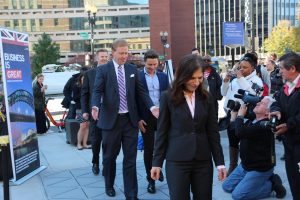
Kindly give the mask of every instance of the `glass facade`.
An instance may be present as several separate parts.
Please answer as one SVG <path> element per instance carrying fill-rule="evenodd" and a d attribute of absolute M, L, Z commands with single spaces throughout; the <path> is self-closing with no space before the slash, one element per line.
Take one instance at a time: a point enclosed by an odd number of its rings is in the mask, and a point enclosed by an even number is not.
<path fill-rule="evenodd" d="M 223 22 L 236 21 L 247 22 L 245 25 L 245 32 L 246 36 L 245 41 L 247 42 L 245 47 L 240 47 L 234 48 L 235 55 L 239 56 L 243 54 L 248 50 L 251 49 L 251 40 L 254 38 L 255 49 L 259 54 L 264 40 L 267 38 L 273 27 L 276 26 L 279 20 L 290 20 L 293 26 L 299 25 L 299 10 L 298 0 L 276 0 L 272 1 L 264 0 L 263 1 L 257 0 L 196 0 L 196 9 L 195 7 L 196 15 L 196 41 L 198 48 L 199 46 L 204 53 L 209 53 L 215 56 L 231 56 L 231 48 L 222 46 L 222 39 L 223 33 L 222 26 Z M 254 32 L 252 32 L 252 25 L 253 23 Z M 253 8 L 251 8 L 251 2 L 253 2 Z M 250 2 L 247 7 L 246 2 Z M 253 20 L 252 15 L 251 10 L 253 10 Z"/>
<path fill-rule="evenodd" d="M 60 50 L 62 54 L 85 53 L 90 50 L 90 39 L 91 30 L 86 12 L 84 6 L 84 0 L 0 0 L 0 26 L 6 27 L 11 29 L 29 33 L 31 42 L 30 47 L 32 49 L 32 43 L 36 42 L 41 34 L 45 32 L 49 34 L 52 39 L 60 46 Z M 94 47 L 95 51 L 100 48 L 106 48 L 110 51 L 110 45 L 114 39 L 122 37 L 128 40 L 132 53 L 141 53 L 147 50 L 150 46 L 149 15 L 148 0 L 88 0 L 86 1 L 94 3 L 98 10 L 96 14 L 96 21 L 94 31 Z M 103 16 L 99 15 L 104 12 Z M 86 35 L 84 38 L 82 35 Z"/>
<path fill-rule="evenodd" d="M 3 9 L 40 9 L 59 8 L 79 8 L 84 7 L 84 0 L 0 0 L 0 10 Z M 93 3 L 97 6 L 121 6 L 140 5 L 148 5 L 149 0 L 93 0 L 86 0 L 89 2 Z"/>
<path fill-rule="evenodd" d="M 273 26 L 276 26 L 280 20 L 288 20 L 290 21 L 292 26 L 299 26 L 299 0 L 274 0 L 273 3 L 272 7 L 273 15 L 272 22 Z"/>

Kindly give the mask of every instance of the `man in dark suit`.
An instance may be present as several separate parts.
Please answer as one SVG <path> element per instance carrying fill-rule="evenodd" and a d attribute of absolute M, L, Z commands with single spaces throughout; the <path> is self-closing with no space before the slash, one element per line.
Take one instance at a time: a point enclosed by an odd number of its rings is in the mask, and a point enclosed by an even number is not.
<path fill-rule="evenodd" d="M 159 56 L 154 50 L 150 50 L 145 53 L 144 58 L 145 68 L 139 72 L 140 76 L 139 77 L 144 87 L 149 94 L 152 101 L 155 106 L 159 106 L 159 102 L 160 98 L 162 92 L 168 89 L 168 78 L 166 74 L 162 72 L 157 71 L 159 60 Z M 157 120 L 145 106 L 142 101 L 139 100 L 139 114 L 141 119 L 139 122 L 139 127 L 142 133 L 144 144 L 144 161 L 147 177 L 148 183 L 147 191 L 150 193 L 155 193 L 156 191 L 155 184 L 155 180 L 151 179 L 150 171 L 152 166 L 152 162 L 154 142 L 154 135 L 156 130 L 157 124 Z M 163 176 L 161 173 L 160 181 L 163 181 Z"/>
<path fill-rule="evenodd" d="M 122 146 L 124 156 L 123 161 L 123 169 L 124 191 L 127 200 L 137 200 L 138 189 L 137 184 L 136 162 L 137 150 L 138 124 L 139 117 L 137 107 L 137 100 L 140 99 L 145 103 L 147 109 L 151 109 L 152 114 L 158 118 L 159 112 L 158 107 L 154 106 L 148 94 L 143 87 L 138 77 L 138 73 L 136 66 L 126 63 L 128 56 L 128 43 L 122 39 L 117 39 L 112 44 L 112 50 L 113 60 L 102 66 L 97 70 L 92 99 L 92 112 L 93 118 L 98 120 L 97 126 L 102 129 L 103 162 L 106 192 L 107 195 L 112 197 L 116 195 L 113 187 L 116 174 L 116 159 Z"/>
<path fill-rule="evenodd" d="M 95 79 L 97 68 L 101 65 L 106 64 L 108 60 L 108 51 L 105 49 L 100 49 L 96 52 L 97 58 L 97 67 L 91 69 L 84 74 L 83 85 L 82 84 L 81 95 L 81 107 L 83 115 L 83 119 L 90 120 L 89 131 L 89 133 L 92 137 L 92 151 L 93 155 L 92 160 L 93 165 L 92 168 L 92 172 L 96 175 L 98 175 L 100 170 L 99 167 L 99 156 L 102 137 L 101 128 L 100 130 L 97 126 L 97 121 L 92 118 L 91 115 L 91 109 L 90 104 L 91 106 L 92 95 Z"/>

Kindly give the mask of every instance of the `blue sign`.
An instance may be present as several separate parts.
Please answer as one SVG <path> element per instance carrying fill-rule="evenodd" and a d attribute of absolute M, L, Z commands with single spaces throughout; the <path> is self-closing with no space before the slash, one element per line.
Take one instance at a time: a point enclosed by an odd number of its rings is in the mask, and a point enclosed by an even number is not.
<path fill-rule="evenodd" d="M 4 87 L 7 121 L 10 143 L 14 181 L 21 179 L 40 167 L 40 162 L 38 145 L 38 141 L 36 133 L 36 127 L 33 97 L 31 73 L 29 55 L 29 49 L 28 34 L 0 28 L 0 55 L 2 63 L 2 72 Z"/>
<path fill-rule="evenodd" d="M 242 22 L 223 22 L 223 45 L 233 45 L 244 46 L 244 33 L 245 35 L 244 28 L 244 23 Z"/>

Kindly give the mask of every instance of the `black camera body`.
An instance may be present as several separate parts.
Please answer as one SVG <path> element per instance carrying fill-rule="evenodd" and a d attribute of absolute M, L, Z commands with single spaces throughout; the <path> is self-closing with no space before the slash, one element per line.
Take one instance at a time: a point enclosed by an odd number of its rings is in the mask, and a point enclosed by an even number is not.
<path fill-rule="evenodd" d="M 269 121 L 262 121 L 261 124 L 262 126 L 271 128 L 272 133 L 273 132 L 276 132 L 276 127 L 279 123 L 278 117 L 275 115 L 271 117 Z"/>
<path fill-rule="evenodd" d="M 238 111 L 240 108 L 241 104 L 237 101 L 232 100 L 228 100 L 227 107 L 228 109 L 234 111 L 234 112 L 238 112 Z"/>

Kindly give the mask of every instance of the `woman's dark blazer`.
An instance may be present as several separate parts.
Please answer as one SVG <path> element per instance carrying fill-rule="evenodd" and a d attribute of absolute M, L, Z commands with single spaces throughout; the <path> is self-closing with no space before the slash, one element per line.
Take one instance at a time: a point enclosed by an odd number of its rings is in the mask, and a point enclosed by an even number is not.
<path fill-rule="evenodd" d="M 38 110 L 43 111 L 45 108 L 46 107 L 45 102 L 45 93 L 41 91 L 42 85 L 41 85 L 36 81 L 33 85 L 33 89 L 34 103 L 35 109 Z"/>
<path fill-rule="evenodd" d="M 171 101 L 169 91 L 163 93 L 160 102 L 160 115 L 158 121 L 158 128 L 155 137 L 155 143 L 153 161 L 152 166 L 161 168 L 164 160 L 176 162 L 177 161 L 190 161 L 194 160 L 205 161 L 209 160 L 213 157 L 216 166 L 224 165 L 224 158 L 222 148 L 220 142 L 220 136 L 218 130 L 217 116 L 212 113 L 215 113 L 214 103 L 210 94 L 206 99 L 196 92 L 195 96 L 195 110 L 194 119 L 193 119 L 187 103 L 184 99 L 184 102 L 175 107 Z"/>

